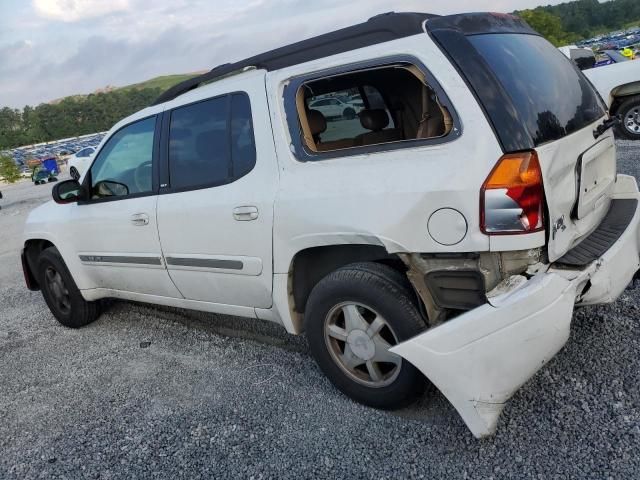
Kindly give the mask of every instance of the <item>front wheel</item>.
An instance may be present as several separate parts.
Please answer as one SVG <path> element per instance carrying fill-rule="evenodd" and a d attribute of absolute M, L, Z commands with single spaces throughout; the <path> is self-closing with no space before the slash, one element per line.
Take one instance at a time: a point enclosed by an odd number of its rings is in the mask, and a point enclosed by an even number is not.
<path fill-rule="evenodd" d="M 62 325 L 72 328 L 79 328 L 93 322 L 99 315 L 98 303 L 94 302 L 87 302 L 82 296 L 56 247 L 51 247 L 42 251 L 39 257 L 37 273 L 43 296 L 50 310 L 54 316 Z"/>
<path fill-rule="evenodd" d="M 315 286 L 308 300 L 305 312 L 305 326 L 311 352 L 323 372 L 338 389 L 356 401 L 376 408 L 389 409 L 401 408 L 415 400 L 424 390 L 426 383 L 421 373 L 411 364 L 389 351 L 393 346 L 414 336 L 425 330 L 426 326 L 417 308 L 415 295 L 405 277 L 389 267 L 371 263 L 348 265 L 328 275 Z"/>
<path fill-rule="evenodd" d="M 80 179 L 80 175 L 76 168 L 75 167 L 71 167 L 70 170 L 70 175 L 72 179 L 77 181 Z"/>
<path fill-rule="evenodd" d="M 356 113 L 354 109 L 352 108 L 346 108 L 343 113 L 343 118 L 350 120 L 354 119 L 356 117 Z"/>
<path fill-rule="evenodd" d="M 623 121 L 617 126 L 616 131 L 620 137 L 632 140 L 640 140 L 640 96 L 635 96 L 625 101 L 618 107 L 617 111 Z"/>

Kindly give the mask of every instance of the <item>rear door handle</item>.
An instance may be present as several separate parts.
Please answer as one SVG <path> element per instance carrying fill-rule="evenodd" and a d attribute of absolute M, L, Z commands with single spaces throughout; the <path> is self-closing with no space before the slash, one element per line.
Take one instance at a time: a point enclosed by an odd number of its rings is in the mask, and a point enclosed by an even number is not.
<path fill-rule="evenodd" d="M 234 219 L 238 221 L 249 221 L 258 219 L 259 213 L 258 208 L 254 206 L 241 206 L 234 208 L 233 213 Z"/>
<path fill-rule="evenodd" d="M 133 214 L 131 217 L 131 223 L 136 226 L 143 226 L 148 225 L 149 221 L 149 217 L 147 214 L 143 213 L 139 213 L 137 214 Z"/>

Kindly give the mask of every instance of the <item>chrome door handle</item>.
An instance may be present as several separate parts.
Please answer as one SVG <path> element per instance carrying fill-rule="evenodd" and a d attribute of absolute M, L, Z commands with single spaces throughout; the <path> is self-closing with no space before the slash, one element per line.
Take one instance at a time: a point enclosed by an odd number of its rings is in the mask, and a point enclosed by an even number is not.
<path fill-rule="evenodd" d="M 141 226 L 148 225 L 149 221 L 149 217 L 147 214 L 143 213 L 139 213 L 137 214 L 133 214 L 131 217 L 131 222 L 136 226 Z"/>
<path fill-rule="evenodd" d="M 256 220 L 259 215 L 258 208 L 254 206 L 240 206 L 233 209 L 233 216 L 235 220 L 240 221 L 247 221 Z"/>

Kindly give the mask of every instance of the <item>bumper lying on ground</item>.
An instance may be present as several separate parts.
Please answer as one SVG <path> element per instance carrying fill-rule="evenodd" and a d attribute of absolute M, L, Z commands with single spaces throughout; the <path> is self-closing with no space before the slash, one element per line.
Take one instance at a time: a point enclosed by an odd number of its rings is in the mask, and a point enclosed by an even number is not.
<path fill-rule="evenodd" d="M 530 378 L 562 348 L 568 339 L 574 305 L 607 303 L 616 299 L 632 279 L 639 266 L 639 240 L 640 210 L 636 204 L 635 214 L 624 232 L 602 256 L 583 269 L 556 268 L 552 266 L 506 293 L 491 298 L 490 302 L 394 347 L 392 351 L 416 366 L 451 402 L 474 435 L 479 438 L 493 434 L 506 401 Z M 626 178 L 621 178 L 617 198 L 639 198 L 634 179 L 632 188 Z"/>

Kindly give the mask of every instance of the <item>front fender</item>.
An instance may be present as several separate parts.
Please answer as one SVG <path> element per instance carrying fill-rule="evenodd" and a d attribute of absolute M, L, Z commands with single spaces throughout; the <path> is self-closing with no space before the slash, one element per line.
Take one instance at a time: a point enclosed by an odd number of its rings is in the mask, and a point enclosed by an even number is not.
<path fill-rule="evenodd" d="M 59 205 L 51 201 L 34 209 L 28 216 L 23 233 L 23 244 L 26 248 L 29 241 L 47 241 L 56 247 L 80 290 L 94 288 L 96 286 L 87 275 L 75 252 L 73 240 L 73 236 L 67 231 L 68 213 L 69 205 Z"/>

